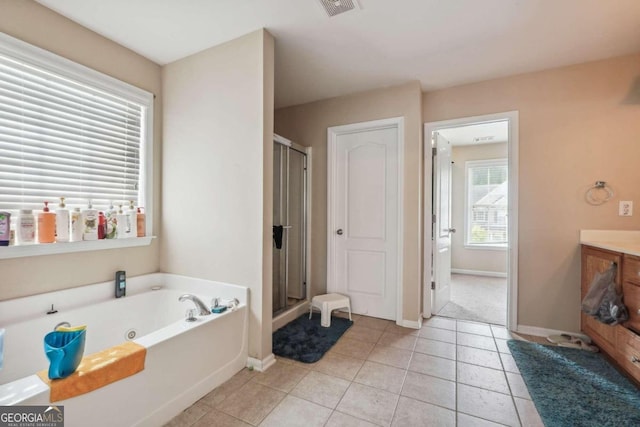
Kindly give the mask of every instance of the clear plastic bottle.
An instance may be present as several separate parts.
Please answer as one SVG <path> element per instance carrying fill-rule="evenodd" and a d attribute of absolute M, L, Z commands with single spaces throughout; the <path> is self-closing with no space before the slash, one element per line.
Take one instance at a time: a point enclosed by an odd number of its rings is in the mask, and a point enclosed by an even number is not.
<path fill-rule="evenodd" d="M 9 246 L 13 246 L 17 244 L 16 242 L 17 236 L 16 238 L 17 231 L 16 233 L 17 225 L 17 219 L 16 215 L 11 216 L 10 231 L 10 235 Z"/>
<path fill-rule="evenodd" d="M 106 213 L 106 226 L 105 235 L 106 239 L 113 239 L 117 237 L 117 211 L 114 207 L 112 202 L 110 202 L 110 206 Z"/>
<path fill-rule="evenodd" d="M 137 237 L 137 211 L 134 205 L 135 202 L 133 200 L 129 200 L 129 209 L 127 213 L 127 217 L 128 224 L 127 222 L 129 232 L 127 237 L 132 238 Z"/>
<path fill-rule="evenodd" d="M 22 209 L 18 218 L 17 225 L 17 241 L 19 245 L 33 244 L 35 241 L 35 235 L 36 227 L 35 218 L 31 209 Z"/>
<path fill-rule="evenodd" d="M 65 198 L 60 196 L 60 202 L 55 212 L 56 216 L 56 242 L 69 242 L 70 238 L 70 213 L 66 206 L 64 202 Z"/>
<path fill-rule="evenodd" d="M 71 213 L 71 242 L 83 241 L 83 225 L 82 214 L 80 208 L 76 207 Z"/>
<path fill-rule="evenodd" d="M 88 207 L 82 211 L 82 215 L 83 231 L 82 240 L 98 240 L 98 211 L 92 207 L 92 202 L 90 199 L 88 202 Z"/>
<path fill-rule="evenodd" d="M 128 238 L 131 233 L 131 228 L 129 222 L 130 218 L 127 214 L 123 214 L 122 205 L 119 205 L 119 209 L 116 215 L 117 223 L 117 229 L 116 234 L 118 239 Z"/>

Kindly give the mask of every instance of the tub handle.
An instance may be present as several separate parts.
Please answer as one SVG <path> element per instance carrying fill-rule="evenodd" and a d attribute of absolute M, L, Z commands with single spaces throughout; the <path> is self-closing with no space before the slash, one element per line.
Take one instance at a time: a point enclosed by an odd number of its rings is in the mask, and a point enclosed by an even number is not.
<path fill-rule="evenodd" d="M 193 322 L 197 320 L 196 316 L 195 318 L 196 310 L 194 309 L 187 309 L 185 315 L 186 316 L 185 320 L 188 322 Z"/>
<path fill-rule="evenodd" d="M 232 311 L 233 311 L 238 307 L 240 303 L 238 299 L 237 298 L 233 298 L 229 300 L 224 301 L 222 298 L 216 297 L 214 299 L 213 297 L 211 304 L 212 308 L 218 307 L 222 305 L 226 306 L 228 308 Z"/>
<path fill-rule="evenodd" d="M 64 326 L 65 326 L 69 328 L 71 327 L 71 324 L 68 322 L 65 321 L 58 323 L 53 329 L 55 332 L 59 327 Z"/>

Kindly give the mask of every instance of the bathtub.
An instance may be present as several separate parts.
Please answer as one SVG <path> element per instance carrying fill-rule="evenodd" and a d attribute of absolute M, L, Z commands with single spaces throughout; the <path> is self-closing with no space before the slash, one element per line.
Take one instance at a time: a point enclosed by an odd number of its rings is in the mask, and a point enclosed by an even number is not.
<path fill-rule="evenodd" d="M 6 329 L 4 341 L 4 366 L 0 373 L 0 405 L 49 405 L 49 388 L 34 373 L 49 367 L 43 348 L 43 336 L 64 320 L 72 325 L 87 325 L 85 356 L 129 340 L 147 347 L 144 371 L 86 394 L 54 403 L 64 406 L 65 426 L 160 426 L 232 376 L 246 365 L 248 356 L 248 289 L 234 285 L 168 274 L 157 273 L 127 279 L 127 297 L 114 299 L 114 282 L 109 282 L 0 302 L 0 326 Z M 236 298 L 241 302 L 237 310 L 201 317 L 195 322 L 185 322 L 185 311 L 195 307 L 191 301 L 179 302 L 178 297 L 185 293 L 193 293 L 209 305 L 213 297 Z M 46 314 L 53 307 L 58 313 Z"/>

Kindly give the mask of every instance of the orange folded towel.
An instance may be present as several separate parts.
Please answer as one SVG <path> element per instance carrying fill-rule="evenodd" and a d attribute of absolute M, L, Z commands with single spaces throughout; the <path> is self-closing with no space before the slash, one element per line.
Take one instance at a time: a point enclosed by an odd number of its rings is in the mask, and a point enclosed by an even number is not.
<path fill-rule="evenodd" d="M 50 380 L 48 376 L 48 369 L 36 373 L 50 388 L 50 403 L 66 399 L 89 392 L 137 373 L 143 370 L 146 356 L 146 348 L 133 342 L 127 342 L 84 357 L 76 371 L 67 378 Z"/>

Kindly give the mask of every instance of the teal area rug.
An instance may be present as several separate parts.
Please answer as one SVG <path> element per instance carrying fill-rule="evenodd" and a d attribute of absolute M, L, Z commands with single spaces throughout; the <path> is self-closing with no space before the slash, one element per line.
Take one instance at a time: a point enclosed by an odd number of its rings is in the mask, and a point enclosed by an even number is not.
<path fill-rule="evenodd" d="M 314 313 L 311 319 L 308 318 L 308 314 L 303 315 L 274 332 L 272 342 L 274 354 L 280 356 L 306 363 L 312 363 L 318 361 L 337 341 L 343 334 L 354 323 L 348 319 L 337 317 L 331 317 L 331 322 L 330 327 L 322 327 L 320 324 L 320 313 Z"/>
<path fill-rule="evenodd" d="M 542 345 L 525 341 L 509 340 L 508 345 L 526 384 L 542 420 L 547 427 L 571 427 L 640 426 L 640 390 L 614 368 L 601 354 L 570 348 Z"/>

